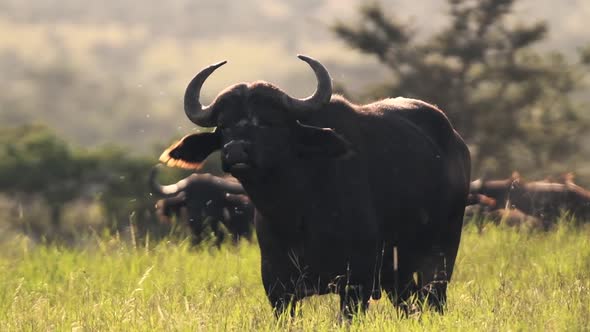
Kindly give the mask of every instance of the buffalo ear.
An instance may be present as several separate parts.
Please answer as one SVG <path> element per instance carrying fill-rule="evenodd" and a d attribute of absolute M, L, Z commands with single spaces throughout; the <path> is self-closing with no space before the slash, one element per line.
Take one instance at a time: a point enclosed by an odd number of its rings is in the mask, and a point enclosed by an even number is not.
<path fill-rule="evenodd" d="M 159 159 L 163 163 L 170 167 L 178 167 L 188 169 L 200 169 L 203 161 L 213 152 L 221 148 L 221 137 L 216 130 L 215 132 L 201 133 L 188 135 L 172 145 L 163 152 Z"/>
<path fill-rule="evenodd" d="M 344 156 L 350 154 L 352 150 L 350 142 L 330 128 L 324 128 L 301 124 L 298 120 L 297 122 L 295 131 L 296 133 L 297 152 L 304 158 L 311 158 L 320 157 L 335 158 Z"/>

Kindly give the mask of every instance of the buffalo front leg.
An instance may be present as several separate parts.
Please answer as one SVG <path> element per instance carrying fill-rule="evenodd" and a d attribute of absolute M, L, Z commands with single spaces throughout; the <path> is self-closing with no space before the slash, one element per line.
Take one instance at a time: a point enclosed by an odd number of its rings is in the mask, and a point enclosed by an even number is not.
<path fill-rule="evenodd" d="M 220 248 L 223 243 L 225 239 L 225 233 L 221 226 L 221 222 L 217 219 L 212 218 L 210 222 L 211 227 L 213 233 L 215 237 L 215 244 L 218 249 Z"/>
<path fill-rule="evenodd" d="M 288 311 L 290 317 L 295 317 L 296 313 L 296 309 L 297 301 L 294 295 L 286 293 L 280 294 L 272 293 L 266 295 L 271 303 L 275 317 L 278 319 L 284 315 L 284 313 Z"/>
<path fill-rule="evenodd" d="M 279 319 L 288 309 L 290 317 L 295 317 L 296 304 L 299 299 L 296 295 L 297 277 L 289 273 L 289 267 L 279 263 L 273 265 L 270 261 L 263 258 L 262 261 L 262 269 L 261 267 L 263 285 L 268 299 L 273 309 L 275 316 Z"/>
<path fill-rule="evenodd" d="M 189 221 L 189 226 L 191 230 L 192 236 L 192 243 L 193 245 L 197 245 L 201 243 L 204 239 L 204 230 L 205 230 L 203 218 L 198 217 L 190 217 L 188 221 Z"/>

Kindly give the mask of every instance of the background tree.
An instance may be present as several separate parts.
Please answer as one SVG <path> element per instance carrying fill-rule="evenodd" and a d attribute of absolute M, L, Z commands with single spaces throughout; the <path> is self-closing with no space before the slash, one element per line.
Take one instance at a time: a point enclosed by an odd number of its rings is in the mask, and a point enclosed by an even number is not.
<path fill-rule="evenodd" d="M 167 234 L 168 227 L 159 223 L 154 213 L 154 207 L 158 197 L 152 196 L 148 182 L 150 171 L 157 161 L 158 154 L 154 153 L 152 156 L 135 155 L 123 148 L 110 145 L 93 151 L 88 154 L 96 163 L 94 174 L 95 183 L 99 186 L 94 190 L 103 208 L 103 212 L 107 220 L 107 228 L 114 232 L 123 230 L 128 227 L 134 227 L 138 235 L 144 235 L 149 232 L 153 235 L 159 236 Z M 182 171 L 169 171 L 167 177 L 172 177 L 178 181 L 181 177 Z"/>
<path fill-rule="evenodd" d="M 515 168 L 532 175 L 546 174 L 558 169 L 566 170 L 564 163 L 579 150 L 579 138 L 588 128 L 588 120 L 581 117 L 582 106 L 571 97 L 581 89 L 590 53 L 587 49 L 583 50 L 579 61 L 572 64 L 559 52 L 540 53 L 533 46 L 544 38 L 548 28 L 544 22 L 507 24 L 508 18 L 517 0 L 447 0 L 449 21 L 445 28 L 423 40 L 419 40 L 412 25 L 387 14 L 377 3 L 363 6 L 360 10 L 360 19 L 356 22 L 337 21 L 332 28 L 336 34 L 350 46 L 375 57 L 391 71 L 391 79 L 371 90 L 367 97 L 407 96 L 422 99 L 438 105 L 444 110 L 471 148 L 475 176 L 485 173 L 489 175 L 506 176 Z"/>
<path fill-rule="evenodd" d="M 81 183 L 85 167 L 84 162 L 75 158 L 73 153 L 66 143 L 55 135 L 46 127 L 39 125 L 26 125 L 21 127 L 11 128 L 0 131 L 0 191 L 12 193 L 12 197 L 25 203 L 35 197 L 41 197 L 49 207 L 51 225 L 53 229 L 58 229 L 63 206 L 67 202 L 72 200 L 80 195 Z"/>
<path fill-rule="evenodd" d="M 73 233 L 73 229 L 64 229 L 63 214 L 69 203 L 76 201 L 85 201 L 87 205 L 94 203 L 100 204 L 106 227 L 113 231 L 119 231 L 133 224 L 140 235 L 150 231 L 155 235 L 167 234 L 168 227 L 157 222 L 153 212 L 156 199 L 149 193 L 148 176 L 152 166 L 157 162 L 157 152 L 148 157 L 134 154 L 120 147 L 106 146 L 90 150 L 82 150 L 78 147 L 72 147 L 47 127 L 42 125 L 24 125 L 16 128 L 0 128 L 0 193 L 27 209 L 40 200 L 47 208 L 49 216 L 31 222 L 29 226 L 36 237 L 45 236 L 52 239 Z M 184 177 L 186 172 L 171 170 L 163 174 L 164 181 L 172 182 Z M 88 223 L 83 220 L 76 223 Z"/>

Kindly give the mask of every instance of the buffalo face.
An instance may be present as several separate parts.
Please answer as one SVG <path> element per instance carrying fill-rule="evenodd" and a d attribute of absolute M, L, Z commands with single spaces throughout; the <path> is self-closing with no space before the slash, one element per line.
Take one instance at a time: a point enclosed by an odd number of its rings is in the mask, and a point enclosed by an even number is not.
<path fill-rule="evenodd" d="M 199 73 L 188 86 L 185 96 L 185 112 L 192 121 L 201 126 L 216 127 L 213 132 L 188 135 L 165 151 L 159 159 L 168 165 L 189 168 L 200 168 L 202 162 L 212 151 L 221 150 L 222 166 L 224 170 L 239 178 L 250 174 L 264 174 L 278 166 L 313 158 L 331 158 L 343 156 L 351 152 L 351 147 L 347 140 L 330 128 L 324 128 L 303 124 L 307 114 L 325 106 L 329 102 L 331 94 L 331 79 L 323 66 L 311 58 L 299 56 L 310 65 L 318 77 L 318 86 L 315 94 L 305 99 L 295 99 L 270 84 L 263 82 L 256 82 L 248 84 L 237 84 L 227 89 L 219 95 L 211 105 L 204 107 L 198 102 L 200 87 L 205 79 L 219 64 L 208 67 Z"/>

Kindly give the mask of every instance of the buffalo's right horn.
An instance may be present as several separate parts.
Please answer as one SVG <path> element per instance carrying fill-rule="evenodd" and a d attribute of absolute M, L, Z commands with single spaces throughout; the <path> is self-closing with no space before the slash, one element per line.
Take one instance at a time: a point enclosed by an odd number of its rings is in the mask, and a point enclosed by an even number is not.
<path fill-rule="evenodd" d="M 332 80 L 330 75 L 326 68 L 318 61 L 310 57 L 303 55 L 298 55 L 298 58 L 307 63 L 313 70 L 318 81 L 316 91 L 310 96 L 304 99 L 299 99 L 291 97 L 286 94 L 284 96 L 283 102 L 289 110 L 297 114 L 303 115 L 308 112 L 319 109 L 330 101 L 332 93 Z"/>
<path fill-rule="evenodd" d="M 184 107 L 187 117 L 194 123 L 203 127 L 214 127 L 216 122 L 213 112 L 213 104 L 206 106 L 202 106 L 199 100 L 200 98 L 200 91 L 203 84 L 208 77 L 218 68 L 226 63 L 228 61 L 223 61 L 209 66 L 201 70 L 190 82 L 186 89 L 184 99 Z"/>

